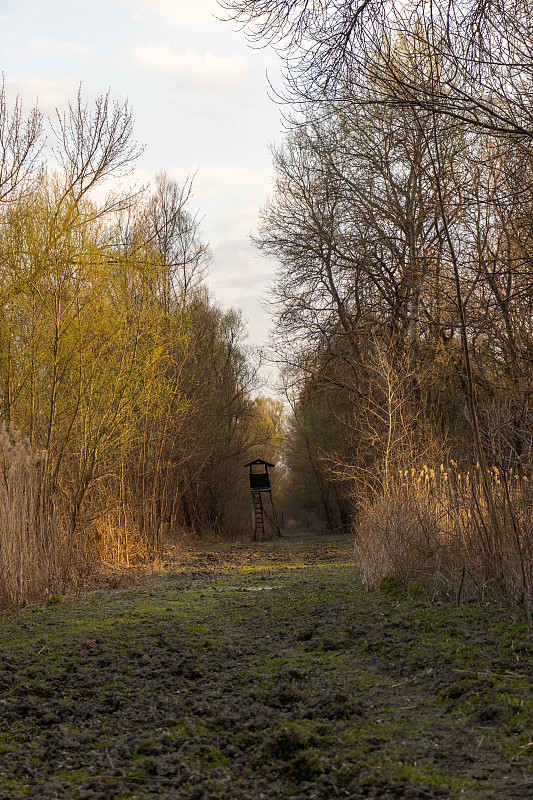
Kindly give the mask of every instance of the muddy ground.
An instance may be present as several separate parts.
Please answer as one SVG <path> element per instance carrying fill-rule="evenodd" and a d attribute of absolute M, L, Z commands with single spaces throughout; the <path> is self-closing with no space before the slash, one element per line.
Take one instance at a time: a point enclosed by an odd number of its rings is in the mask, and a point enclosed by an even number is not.
<path fill-rule="evenodd" d="M 490 605 L 433 603 L 392 584 L 372 593 L 361 588 L 349 538 L 301 535 L 258 545 L 204 545 L 196 552 L 181 552 L 179 563 L 168 563 L 163 571 L 114 590 L 102 590 L 13 613 L 0 622 L 0 798 L 181 798 L 189 800 L 260 800 L 264 798 L 366 798 L 426 800 L 430 798 L 503 799 L 533 798 L 533 643 L 523 615 Z"/>

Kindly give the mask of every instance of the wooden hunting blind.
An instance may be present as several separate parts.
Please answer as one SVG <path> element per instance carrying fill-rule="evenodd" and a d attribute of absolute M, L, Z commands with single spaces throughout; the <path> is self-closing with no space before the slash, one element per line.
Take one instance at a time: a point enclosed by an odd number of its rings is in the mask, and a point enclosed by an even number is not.
<path fill-rule="evenodd" d="M 272 491 L 268 469 L 276 467 L 275 465 L 262 459 L 258 458 L 244 465 L 249 468 L 249 474 L 250 490 L 252 498 L 252 514 L 254 530 L 254 539 L 265 535 L 265 518 L 269 521 L 279 537 L 281 534 L 272 497 Z M 266 504 L 262 501 L 265 493 L 270 500 L 271 513 L 267 512 Z"/>

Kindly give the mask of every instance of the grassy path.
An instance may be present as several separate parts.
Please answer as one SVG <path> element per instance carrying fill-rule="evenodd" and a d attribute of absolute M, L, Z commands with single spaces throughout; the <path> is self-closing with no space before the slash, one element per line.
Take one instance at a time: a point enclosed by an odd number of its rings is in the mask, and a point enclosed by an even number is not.
<path fill-rule="evenodd" d="M 523 617 L 488 606 L 432 604 L 392 587 L 385 593 L 364 591 L 358 582 L 348 538 L 307 535 L 258 545 L 204 546 L 157 576 L 146 577 L 128 589 L 94 592 L 80 598 L 16 612 L 0 621 L 0 798 L 182 798 L 186 800 L 256 800 L 276 798 L 412 798 L 508 799 L 533 798 L 533 643 Z"/>

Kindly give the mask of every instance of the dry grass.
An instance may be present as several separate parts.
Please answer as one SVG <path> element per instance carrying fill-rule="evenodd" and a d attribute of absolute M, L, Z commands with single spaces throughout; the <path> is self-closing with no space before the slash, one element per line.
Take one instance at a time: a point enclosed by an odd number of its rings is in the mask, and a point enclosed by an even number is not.
<path fill-rule="evenodd" d="M 114 503 L 111 510 L 83 529 L 72 532 L 67 513 L 62 515 L 47 488 L 47 453 L 33 451 L 29 441 L 11 422 L 7 428 L 5 422 L 0 426 L 0 610 L 42 600 L 80 586 L 100 582 L 130 566 L 153 561 L 161 545 L 161 531 L 149 529 L 149 535 L 142 535 L 132 510 L 125 504 Z"/>
<path fill-rule="evenodd" d="M 362 564 L 366 583 L 377 586 L 385 577 L 393 577 L 402 582 L 416 582 L 431 596 L 451 596 L 459 600 L 474 595 L 495 594 L 530 608 L 532 601 L 533 573 L 533 522 L 531 515 L 533 500 L 533 482 L 530 476 L 509 471 L 503 472 L 496 467 L 489 470 L 490 503 L 483 488 L 479 465 L 468 471 L 461 471 L 455 462 L 436 468 L 402 469 L 389 481 L 387 493 L 369 498 L 363 505 L 359 519 L 356 547 Z"/>
<path fill-rule="evenodd" d="M 33 452 L 28 439 L 15 429 L 12 422 L 7 428 L 4 421 L 0 427 L 0 607 L 19 605 L 58 591 L 64 577 L 64 569 L 68 554 L 59 538 L 57 520 L 53 501 L 47 494 L 45 481 L 47 452 Z"/>
<path fill-rule="evenodd" d="M 98 568 L 117 570 L 149 562 L 153 560 L 160 548 L 163 532 L 162 527 L 154 517 L 150 502 L 145 502 L 142 508 L 143 514 L 131 504 L 111 503 L 111 508 L 94 522 L 86 527 L 84 534 L 84 547 L 87 562 Z"/>

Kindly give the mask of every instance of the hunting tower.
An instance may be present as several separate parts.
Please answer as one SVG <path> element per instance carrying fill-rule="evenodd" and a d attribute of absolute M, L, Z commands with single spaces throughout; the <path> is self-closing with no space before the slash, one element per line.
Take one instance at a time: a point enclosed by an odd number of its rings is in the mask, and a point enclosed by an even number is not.
<path fill-rule="evenodd" d="M 264 537 L 265 531 L 265 520 L 269 521 L 272 527 L 278 536 L 281 536 L 281 532 L 278 522 L 272 495 L 272 491 L 268 469 L 276 466 L 262 459 L 258 458 L 253 461 L 243 465 L 249 468 L 249 473 L 250 489 L 252 500 L 252 515 L 254 530 L 253 540 Z M 270 501 L 269 508 L 267 503 L 268 499 Z"/>

